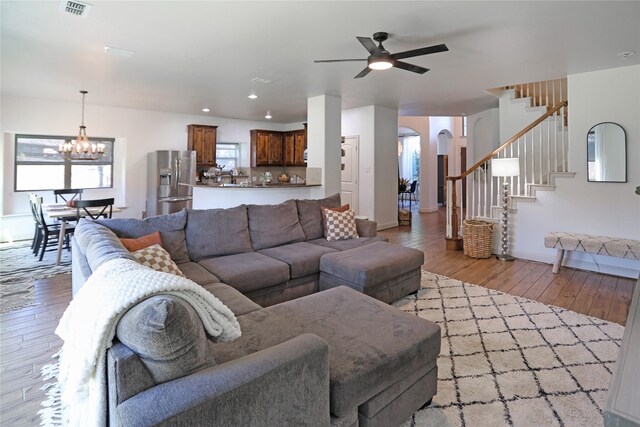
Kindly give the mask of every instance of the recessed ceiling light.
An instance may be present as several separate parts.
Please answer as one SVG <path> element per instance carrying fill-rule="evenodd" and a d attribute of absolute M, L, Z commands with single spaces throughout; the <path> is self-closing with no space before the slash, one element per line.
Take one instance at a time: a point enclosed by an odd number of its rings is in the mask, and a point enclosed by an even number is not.
<path fill-rule="evenodd" d="M 265 114 L 265 119 L 271 119 L 272 117 L 270 113 L 271 112 L 267 112 L 266 116 Z"/>
<path fill-rule="evenodd" d="M 259 77 L 255 77 L 250 80 L 253 82 L 265 84 L 271 84 L 272 82 L 272 80 Z"/>
<path fill-rule="evenodd" d="M 104 46 L 104 49 L 105 53 L 109 53 L 117 56 L 126 57 L 131 57 L 135 55 L 135 52 L 122 49 L 108 46 Z"/>
<path fill-rule="evenodd" d="M 250 99 L 257 99 L 258 97 L 258 96 L 254 94 L 251 94 L 247 97 Z"/>
<path fill-rule="evenodd" d="M 210 112 L 210 109 L 205 107 L 205 108 L 202 109 L 203 112 Z"/>
<path fill-rule="evenodd" d="M 635 53 L 634 51 L 624 51 L 626 52 L 622 52 L 618 53 L 618 57 L 619 56 L 624 60 L 628 59 L 627 58 Z"/>

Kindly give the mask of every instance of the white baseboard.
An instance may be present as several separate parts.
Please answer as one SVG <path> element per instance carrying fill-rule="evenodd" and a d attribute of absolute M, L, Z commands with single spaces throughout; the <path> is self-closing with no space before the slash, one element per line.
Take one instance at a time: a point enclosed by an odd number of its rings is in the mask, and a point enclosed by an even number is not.
<path fill-rule="evenodd" d="M 391 228 L 397 227 L 399 224 L 397 220 L 396 220 L 394 221 L 393 221 L 385 223 L 379 223 L 377 227 L 377 230 L 383 230 Z"/>
<path fill-rule="evenodd" d="M 605 256 L 589 254 L 580 252 L 566 251 L 564 260 L 562 266 L 607 274 L 635 279 L 640 278 L 640 261 L 631 260 Z M 554 254 L 548 255 L 523 251 L 512 251 L 514 257 L 551 264 L 555 263 L 555 250 L 553 250 Z"/>
<path fill-rule="evenodd" d="M 420 213 L 428 213 L 437 212 L 439 208 L 436 206 L 437 207 L 425 208 L 421 208 L 417 211 Z"/>

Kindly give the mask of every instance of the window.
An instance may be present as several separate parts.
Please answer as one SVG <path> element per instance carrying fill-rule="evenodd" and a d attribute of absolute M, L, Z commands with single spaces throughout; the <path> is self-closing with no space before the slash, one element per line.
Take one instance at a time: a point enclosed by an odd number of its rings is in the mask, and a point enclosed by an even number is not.
<path fill-rule="evenodd" d="M 216 163 L 221 166 L 224 166 L 224 169 L 229 170 L 233 169 L 238 168 L 239 164 L 239 143 L 216 143 Z"/>
<path fill-rule="evenodd" d="M 463 116 L 462 117 L 462 137 L 466 137 L 467 135 L 467 116 L 465 115 Z"/>
<path fill-rule="evenodd" d="M 15 171 L 14 190 L 17 192 L 21 191 L 48 190 L 70 188 L 111 188 L 113 184 L 113 138 L 88 138 L 93 142 L 102 142 L 105 146 L 105 152 L 102 158 L 98 160 L 65 160 L 58 152 L 58 147 L 67 140 L 74 140 L 76 137 L 60 136 L 16 135 L 15 140 Z"/>

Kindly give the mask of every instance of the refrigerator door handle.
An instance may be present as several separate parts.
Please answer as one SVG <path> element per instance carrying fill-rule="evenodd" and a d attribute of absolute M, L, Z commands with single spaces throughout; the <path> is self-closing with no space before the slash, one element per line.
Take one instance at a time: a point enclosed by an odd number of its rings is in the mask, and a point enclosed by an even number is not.
<path fill-rule="evenodd" d="M 188 196 L 183 196 L 185 197 L 169 197 L 158 199 L 159 202 L 170 202 L 168 203 L 181 202 L 188 201 L 192 200 L 192 197 Z"/>

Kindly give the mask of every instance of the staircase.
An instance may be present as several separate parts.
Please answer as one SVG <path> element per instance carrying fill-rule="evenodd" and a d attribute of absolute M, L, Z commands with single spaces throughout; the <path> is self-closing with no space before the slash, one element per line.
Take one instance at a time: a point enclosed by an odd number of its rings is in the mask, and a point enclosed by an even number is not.
<path fill-rule="evenodd" d="M 509 186 L 509 210 L 515 214 L 518 202 L 535 202 L 537 191 L 551 191 L 555 189 L 556 178 L 573 177 L 574 173 L 568 172 L 568 103 L 566 99 L 566 79 L 515 85 L 494 89 L 487 91 L 501 97 L 500 108 L 516 109 L 514 116 L 526 119 L 527 115 L 533 115 L 538 117 L 458 177 L 447 177 L 447 249 L 462 249 L 462 238 L 463 218 L 483 219 L 497 222 L 503 209 L 502 204 L 503 186 L 506 182 Z M 493 177 L 491 169 L 491 158 L 513 158 L 519 158 L 520 175 L 515 177 Z M 462 204 L 462 185 L 466 186 L 466 208 L 463 213 L 459 208 Z"/>

